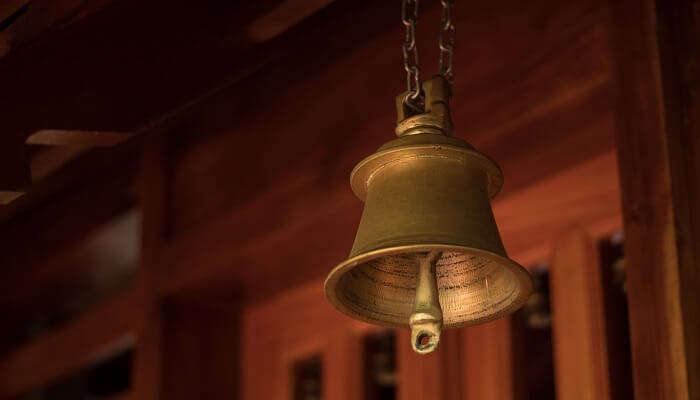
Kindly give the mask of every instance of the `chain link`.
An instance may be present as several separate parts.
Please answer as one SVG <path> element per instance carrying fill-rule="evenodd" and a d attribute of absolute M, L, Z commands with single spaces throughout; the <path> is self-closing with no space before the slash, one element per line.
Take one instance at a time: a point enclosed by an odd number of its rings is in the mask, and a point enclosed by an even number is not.
<path fill-rule="evenodd" d="M 416 26 L 418 22 L 419 0 L 402 0 L 402 21 L 406 29 L 405 38 L 403 45 L 403 50 L 404 68 L 407 74 L 407 86 L 408 94 L 406 98 L 406 103 L 417 108 L 416 102 L 418 104 L 421 93 L 420 82 L 420 69 L 418 49 L 416 43 Z"/>
<path fill-rule="evenodd" d="M 402 0 L 402 7 L 401 12 L 402 22 L 406 29 L 403 47 L 403 56 L 404 66 L 407 76 L 407 95 L 405 101 L 407 105 L 417 110 L 422 109 L 422 94 L 421 89 L 419 55 L 416 43 L 416 27 L 418 22 L 419 0 Z M 453 10 L 456 0 L 441 0 L 443 12 L 439 37 L 439 47 L 440 51 L 439 64 L 439 73 L 452 85 L 454 78 L 453 59 L 456 30 L 452 18 Z"/>
<path fill-rule="evenodd" d="M 452 20 L 452 12 L 456 0 L 440 0 L 443 8 L 443 13 L 439 38 L 440 57 L 439 62 L 439 74 L 441 75 L 452 85 L 454 78 L 453 62 L 454 54 L 454 49 L 456 32 L 455 25 Z"/>

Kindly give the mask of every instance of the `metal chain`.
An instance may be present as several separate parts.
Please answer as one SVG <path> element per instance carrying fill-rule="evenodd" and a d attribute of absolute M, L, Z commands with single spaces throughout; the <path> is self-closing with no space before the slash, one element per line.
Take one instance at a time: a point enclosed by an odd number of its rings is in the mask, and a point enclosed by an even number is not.
<path fill-rule="evenodd" d="M 404 68 L 407 74 L 407 89 L 408 93 L 405 100 L 406 104 L 417 110 L 421 109 L 422 96 L 421 89 L 419 55 L 416 43 L 416 27 L 418 22 L 419 0 L 402 0 L 402 7 L 401 11 L 402 21 L 406 29 L 405 38 L 403 45 L 403 52 Z M 439 47 L 440 51 L 439 64 L 439 73 L 452 85 L 454 78 L 453 60 L 456 29 L 452 19 L 453 10 L 456 0 L 441 0 L 443 12 L 439 37 Z"/>
<path fill-rule="evenodd" d="M 418 49 L 416 45 L 416 26 L 418 22 L 419 0 L 402 0 L 402 21 L 406 29 L 405 38 L 403 45 L 404 68 L 407 74 L 407 86 L 408 94 L 406 98 L 406 104 L 416 107 L 421 94 L 420 81 L 420 70 Z"/>
<path fill-rule="evenodd" d="M 456 31 L 455 26 L 452 20 L 452 12 L 456 0 L 440 0 L 443 8 L 443 13 L 439 38 L 440 57 L 439 62 L 439 74 L 441 75 L 452 85 L 454 78 L 453 62 Z"/>

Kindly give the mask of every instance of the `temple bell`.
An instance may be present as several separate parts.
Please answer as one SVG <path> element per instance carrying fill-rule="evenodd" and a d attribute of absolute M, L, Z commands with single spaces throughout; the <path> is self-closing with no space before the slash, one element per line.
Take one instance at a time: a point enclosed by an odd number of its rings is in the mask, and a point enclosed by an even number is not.
<path fill-rule="evenodd" d="M 461 139 L 448 136 L 452 129 L 449 107 L 450 85 L 441 75 L 422 83 L 423 102 L 420 110 L 407 106 L 405 93 L 397 97 L 398 123 L 396 129 L 397 138 L 387 143 L 357 165 L 351 173 L 351 189 L 365 204 L 356 237 L 348 259 L 336 266 L 325 279 L 325 295 L 332 305 L 352 318 L 387 327 L 410 329 L 413 349 L 419 353 L 429 353 L 437 348 L 442 329 L 465 327 L 493 320 L 513 312 L 522 306 L 532 291 L 532 281 L 527 271 L 507 256 L 496 225 L 490 201 L 502 188 L 503 174 L 496 163 Z"/>

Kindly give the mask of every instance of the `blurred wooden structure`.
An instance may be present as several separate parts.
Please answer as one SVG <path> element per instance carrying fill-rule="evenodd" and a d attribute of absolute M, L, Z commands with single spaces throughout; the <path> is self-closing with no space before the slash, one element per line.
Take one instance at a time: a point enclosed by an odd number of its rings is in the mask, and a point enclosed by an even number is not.
<path fill-rule="evenodd" d="M 395 2 L 332 0 L 189 1 L 83 0 L 14 0 L 0 4 L 0 252 L 4 269 L 0 287 L 0 306 L 6 327 L 0 334 L 0 399 L 16 399 L 126 351 L 132 351 L 128 388 L 110 399 L 294 399 L 294 367 L 311 356 L 321 358 L 321 396 L 327 400 L 366 400 L 365 339 L 381 330 L 339 315 L 322 298 L 322 277 L 347 254 L 362 209 L 346 182 L 353 165 L 393 135 L 393 97 L 403 89 L 400 61 L 401 26 Z M 507 181 L 493 208 L 509 255 L 527 267 L 548 263 L 556 398 L 566 400 L 619 398 L 625 368 L 631 368 L 636 399 L 700 399 L 700 210 L 700 136 L 699 69 L 700 7 L 696 1 L 592 0 L 572 2 L 503 0 L 458 3 L 457 75 L 453 108 L 456 133 L 499 162 Z M 411 353 L 406 332 L 396 336 L 396 396 L 397 400 L 526 399 L 515 317 L 447 334 L 439 352 L 423 358 Z M 619 349 L 613 336 L 628 333 L 614 322 L 598 242 L 624 229 L 630 349 Z M 418 38 L 424 60 L 438 59 L 431 28 L 440 18 L 439 1 L 425 2 Z M 631 366 L 617 353 L 631 351 Z"/>

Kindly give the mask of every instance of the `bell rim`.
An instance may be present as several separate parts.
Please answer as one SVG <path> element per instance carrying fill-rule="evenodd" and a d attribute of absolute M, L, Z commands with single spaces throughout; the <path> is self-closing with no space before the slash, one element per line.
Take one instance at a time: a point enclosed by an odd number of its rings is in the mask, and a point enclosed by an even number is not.
<path fill-rule="evenodd" d="M 342 276 L 358 265 L 378 257 L 408 252 L 418 252 L 435 250 L 452 251 L 460 251 L 488 258 L 501 263 L 513 273 L 518 280 L 521 291 L 518 296 L 511 304 L 499 311 L 482 318 L 443 325 L 446 330 L 478 325 L 495 320 L 513 313 L 522 308 L 534 289 L 534 284 L 528 271 L 518 263 L 506 256 L 502 256 L 493 252 L 472 247 L 447 244 L 422 244 L 418 245 L 410 245 L 394 246 L 370 251 L 347 259 L 339 264 L 329 272 L 324 282 L 324 295 L 329 303 L 338 311 L 354 319 L 368 323 L 390 328 L 409 329 L 408 322 L 404 325 L 366 317 L 354 311 L 348 307 L 335 296 L 335 289 Z"/>
<path fill-rule="evenodd" d="M 494 160 L 470 146 L 465 147 L 441 143 L 422 143 L 418 144 L 410 144 L 382 149 L 368 156 L 359 162 L 353 169 L 350 176 L 351 187 L 356 196 L 364 202 L 372 176 L 378 170 L 384 168 L 393 162 L 397 162 L 405 159 L 426 157 L 430 157 L 430 152 L 435 157 L 445 157 L 473 161 L 483 170 L 487 177 L 487 190 L 489 199 L 493 199 L 501 190 L 504 181 L 502 170 Z M 469 145 L 465 142 L 465 146 Z"/>

